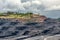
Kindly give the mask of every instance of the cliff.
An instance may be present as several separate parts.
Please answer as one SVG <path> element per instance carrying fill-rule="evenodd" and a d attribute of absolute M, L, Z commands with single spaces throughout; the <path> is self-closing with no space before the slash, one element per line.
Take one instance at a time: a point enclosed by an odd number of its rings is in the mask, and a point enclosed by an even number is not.
<path fill-rule="evenodd" d="M 6 14 L 5 15 L 1 15 L 0 18 L 9 19 L 13 19 L 23 21 L 30 21 L 41 22 L 45 22 L 43 21 L 47 19 L 47 17 L 46 16 L 35 14 L 17 14 L 19 15 L 15 14 L 8 14 L 10 15 Z"/>

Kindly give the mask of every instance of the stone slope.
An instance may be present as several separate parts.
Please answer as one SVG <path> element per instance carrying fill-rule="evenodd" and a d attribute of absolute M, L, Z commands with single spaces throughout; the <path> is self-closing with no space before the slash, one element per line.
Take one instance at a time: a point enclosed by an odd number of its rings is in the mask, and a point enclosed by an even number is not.
<path fill-rule="evenodd" d="M 60 22 L 56 19 L 51 19 L 47 18 L 47 19 L 43 21 L 45 22 L 36 22 L 29 20 L 31 21 L 21 21 L 17 19 L 16 20 L 14 19 L 2 19 L 4 18 L 0 19 L 0 38 L 12 37 L 19 36 L 24 36 L 22 35 L 26 36 L 24 35 L 29 35 L 33 37 L 33 36 L 44 35 L 53 35 L 60 34 Z"/>

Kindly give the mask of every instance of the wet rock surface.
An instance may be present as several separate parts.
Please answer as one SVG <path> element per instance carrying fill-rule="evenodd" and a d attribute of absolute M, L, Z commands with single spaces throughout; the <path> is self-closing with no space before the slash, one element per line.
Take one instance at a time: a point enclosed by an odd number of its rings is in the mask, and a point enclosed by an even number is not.
<path fill-rule="evenodd" d="M 13 36 L 11 37 L 17 36 L 30 35 L 33 37 L 33 36 L 44 35 L 53 35 L 60 34 L 60 22 L 56 19 L 48 19 L 50 18 L 47 19 L 43 22 L 27 22 L 29 21 L 22 23 L 24 22 L 18 21 L 20 20 L 8 19 L 0 19 L 0 38 L 3 38 L 9 37 Z"/>

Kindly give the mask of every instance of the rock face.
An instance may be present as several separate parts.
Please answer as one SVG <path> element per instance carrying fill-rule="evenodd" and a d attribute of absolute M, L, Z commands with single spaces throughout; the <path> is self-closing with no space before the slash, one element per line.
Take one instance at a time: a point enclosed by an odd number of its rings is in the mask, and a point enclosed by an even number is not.
<path fill-rule="evenodd" d="M 32 21 L 37 22 L 44 22 L 47 18 L 47 17 L 42 15 L 38 16 L 34 15 L 36 16 L 33 16 Z"/>
<path fill-rule="evenodd" d="M 45 19 L 47 18 L 43 16 L 42 15 L 40 19 L 44 21 L 45 22 L 39 22 L 29 21 L 31 22 L 27 21 L 28 22 L 23 21 L 21 22 L 20 20 L 16 19 L 17 20 L 13 19 L 2 19 L 4 18 L 0 19 L 0 38 L 11 37 L 19 36 L 28 35 L 34 36 L 43 35 L 53 35 L 60 34 L 60 22 L 56 19 L 51 19 L 49 18 Z"/>
<path fill-rule="evenodd" d="M 36 18 L 38 19 L 35 21 L 40 22 L 45 22 L 43 21 L 47 19 L 47 17 L 42 15 Z"/>

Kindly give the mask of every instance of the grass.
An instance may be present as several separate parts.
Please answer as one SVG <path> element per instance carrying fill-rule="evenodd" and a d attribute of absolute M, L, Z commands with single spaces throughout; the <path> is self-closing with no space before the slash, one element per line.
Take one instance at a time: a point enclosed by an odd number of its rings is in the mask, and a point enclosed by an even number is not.
<path fill-rule="evenodd" d="M 0 13 L 0 18 L 26 18 L 24 19 L 31 18 L 33 14 L 34 13 L 29 12 L 25 13 L 21 13 L 13 12 L 9 12 L 5 13 Z"/>

